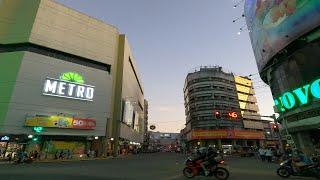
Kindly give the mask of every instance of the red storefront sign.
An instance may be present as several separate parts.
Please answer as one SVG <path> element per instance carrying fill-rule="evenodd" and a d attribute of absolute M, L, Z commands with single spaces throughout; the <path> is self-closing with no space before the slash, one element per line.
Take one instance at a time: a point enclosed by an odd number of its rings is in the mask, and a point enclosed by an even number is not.
<path fill-rule="evenodd" d="M 95 129 L 96 125 L 96 121 L 95 119 L 83 118 L 74 118 L 73 121 L 73 128 L 76 129 Z"/>
<path fill-rule="evenodd" d="M 243 130 L 196 130 L 192 131 L 192 139 L 265 139 L 265 137 L 263 131 L 259 131 Z"/>

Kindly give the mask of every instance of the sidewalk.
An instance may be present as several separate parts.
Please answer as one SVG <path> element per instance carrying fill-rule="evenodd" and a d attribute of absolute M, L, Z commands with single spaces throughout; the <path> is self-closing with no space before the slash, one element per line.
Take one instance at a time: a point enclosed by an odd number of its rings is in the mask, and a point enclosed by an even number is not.
<path fill-rule="evenodd" d="M 87 161 L 104 160 L 115 158 L 120 158 L 118 157 L 109 156 L 109 157 L 93 158 L 86 158 L 70 159 L 54 159 L 40 160 L 36 160 L 31 163 L 49 163 L 66 162 L 70 162 Z M 2 160 L 4 161 L 0 161 L 0 165 L 3 164 L 9 164 L 9 162 Z M 14 162 L 12 161 L 10 162 L 12 163 Z"/>

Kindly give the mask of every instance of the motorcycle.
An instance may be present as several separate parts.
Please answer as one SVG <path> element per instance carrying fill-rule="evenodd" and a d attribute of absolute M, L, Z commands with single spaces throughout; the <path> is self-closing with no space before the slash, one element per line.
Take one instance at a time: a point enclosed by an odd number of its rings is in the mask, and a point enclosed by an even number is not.
<path fill-rule="evenodd" d="M 183 170 L 183 172 L 184 176 L 188 178 L 192 178 L 196 176 L 205 176 L 205 172 L 203 170 L 201 166 L 201 164 L 203 161 L 203 159 L 195 160 L 190 159 L 192 158 L 188 158 L 186 162 L 186 166 Z M 207 167 L 207 168 L 209 172 L 208 176 L 213 176 L 220 180 L 227 180 L 229 177 L 229 171 L 225 168 L 218 166 L 224 164 L 224 160 L 219 158 L 214 162 L 217 162 L 213 164 L 209 164 Z"/>
<path fill-rule="evenodd" d="M 320 168 L 319 163 L 315 163 L 301 167 L 301 168 L 300 172 L 296 172 L 292 166 L 292 158 L 290 158 L 280 163 L 280 167 L 277 169 L 277 173 L 280 177 L 284 178 L 288 178 L 291 176 L 310 177 L 314 177 L 318 179 L 320 179 Z"/>
<path fill-rule="evenodd" d="M 30 157 L 22 159 L 20 158 L 16 158 L 18 159 L 14 160 L 13 164 L 19 164 L 24 163 L 29 164 L 33 162 L 34 161 L 34 157 L 32 156 L 30 156 Z"/>

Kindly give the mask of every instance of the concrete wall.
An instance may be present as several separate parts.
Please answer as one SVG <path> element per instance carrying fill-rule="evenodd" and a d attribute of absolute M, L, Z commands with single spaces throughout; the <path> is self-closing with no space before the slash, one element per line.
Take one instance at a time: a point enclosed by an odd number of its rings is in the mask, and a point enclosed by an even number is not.
<path fill-rule="evenodd" d="M 50 0 L 41 0 L 34 24 L 30 35 L 29 42 L 55 49 L 98 61 L 103 63 L 112 65 L 117 58 L 117 52 L 119 33 L 116 28 L 101 21 L 88 16 Z"/>
<path fill-rule="evenodd" d="M 32 28 L 39 4 L 40 4 L 40 0 L 29 0 L 25 1 L 19 0 L 1 0 L 0 3 L 0 44 L 7 44 L 23 42 L 28 42 L 29 38 Z"/>
<path fill-rule="evenodd" d="M 143 138 L 144 130 L 143 132 L 144 117 L 144 113 L 143 109 L 144 105 L 144 96 L 142 84 L 134 57 L 127 39 L 125 37 L 124 40 L 124 46 L 123 65 L 123 69 L 122 92 L 122 99 L 127 101 L 134 102 L 134 111 L 138 112 L 139 116 L 139 132 L 133 130 L 126 125 L 125 124 L 121 124 L 120 133 L 120 137 L 128 139 L 135 142 L 139 142 L 141 143 L 143 142 Z M 141 107 L 139 105 L 140 103 Z"/>
<path fill-rule="evenodd" d="M 29 52 L 25 52 L 10 103 L 4 126 L 4 133 L 13 134 L 24 134 L 33 132 L 31 127 L 25 127 L 24 124 L 26 115 L 42 114 L 55 115 L 59 113 L 64 113 L 68 115 L 76 115 L 77 117 L 88 118 L 88 117 L 96 119 L 96 130 L 91 130 L 61 129 L 57 128 L 45 128 L 43 134 L 54 135 L 77 135 L 81 136 L 92 135 L 97 135 L 101 136 L 105 135 L 107 118 L 111 117 L 110 108 L 112 84 L 112 80 L 111 76 L 108 72 L 61 60 Z M 85 79 L 85 84 L 91 85 L 95 86 L 94 100 L 91 102 L 55 97 L 41 95 L 46 77 L 59 78 L 60 74 L 68 71 L 73 71 L 82 75 Z"/>

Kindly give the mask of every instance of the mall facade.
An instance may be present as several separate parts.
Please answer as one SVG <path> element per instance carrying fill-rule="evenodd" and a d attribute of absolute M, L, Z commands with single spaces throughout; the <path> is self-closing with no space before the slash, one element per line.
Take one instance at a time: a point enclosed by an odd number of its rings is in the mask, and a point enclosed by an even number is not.
<path fill-rule="evenodd" d="M 116 154 L 120 153 L 120 145 L 129 144 L 121 148 L 138 148 L 142 142 L 145 133 L 144 102 L 144 93 L 137 67 L 126 36 L 115 27 L 81 13 L 50 0 L 32 0 L 28 1 L 10 0 L 0 2 L 0 85 L 2 90 L 0 96 L 0 148 L 8 153 L 21 148 L 29 152 L 34 151 L 43 152 L 46 158 L 52 158 L 55 153 L 69 151 L 76 157 L 81 157 L 89 150 L 94 151 L 97 156 Z"/>
<path fill-rule="evenodd" d="M 288 5 L 285 1 L 279 2 L 275 0 L 266 1 L 256 0 L 249 0 L 245 2 L 245 15 L 253 49 L 260 75 L 263 81 L 270 86 L 274 99 L 275 109 L 280 115 L 277 121 L 281 122 L 284 128 L 283 134 L 287 136 L 292 136 L 294 141 L 287 142 L 309 154 L 313 153 L 314 149 L 320 146 L 320 72 L 318 68 L 320 67 L 320 48 L 319 43 L 320 31 L 319 27 L 320 23 L 320 1 L 316 0 L 300 1 Z"/>
<path fill-rule="evenodd" d="M 196 69 L 195 71 L 188 74 L 185 81 L 184 92 L 186 120 L 186 127 L 182 132 L 183 139 L 186 141 L 189 147 L 212 145 L 221 148 L 225 146 L 231 147 L 246 147 L 277 146 L 277 136 L 271 128 L 271 124 L 269 121 L 261 120 L 252 81 L 247 77 L 239 76 L 223 71 L 222 67 L 215 66 L 211 67 L 205 66 Z"/>

